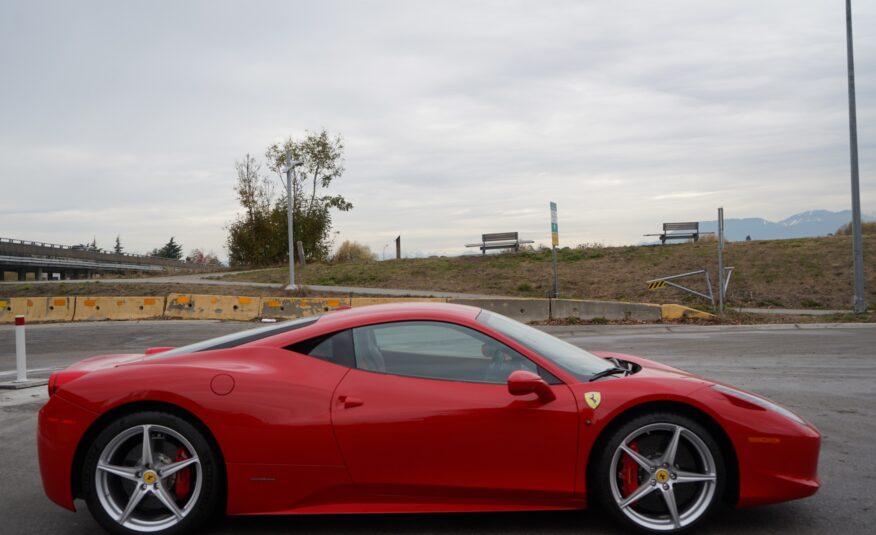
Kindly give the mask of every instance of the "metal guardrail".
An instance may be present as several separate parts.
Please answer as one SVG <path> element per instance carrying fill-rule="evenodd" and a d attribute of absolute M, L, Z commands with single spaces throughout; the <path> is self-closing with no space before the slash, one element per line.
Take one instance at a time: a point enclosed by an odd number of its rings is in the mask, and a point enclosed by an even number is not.
<path fill-rule="evenodd" d="M 131 264 L 112 262 L 101 262 L 86 260 L 78 260 L 59 258 L 46 258 L 0 255 L 0 265 L 11 265 L 38 267 L 61 268 L 102 270 L 154 271 L 163 271 L 163 267 L 159 265 Z"/>
<path fill-rule="evenodd" d="M 119 256 L 123 256 L 137 258 L 157 258 L 149 255 L 143 255 L 123 252 L 119 253 L 102 250 L 93 250 L 81 247 L 43 242 L 6 238 L 0 237 L 0 243 L 6 243 L 13 244 L 37 246 L 41 247 L 83 251 L 101 254 L 105 254 Z"/>

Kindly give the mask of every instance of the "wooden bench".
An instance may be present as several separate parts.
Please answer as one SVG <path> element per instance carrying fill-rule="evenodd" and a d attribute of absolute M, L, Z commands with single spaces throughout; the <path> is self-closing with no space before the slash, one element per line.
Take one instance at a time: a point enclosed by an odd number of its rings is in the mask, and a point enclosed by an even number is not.
<path fill-rule="evenodd" d="M 659 234 L 647 234 L 644 236 L 658 236 L 662 244 L 665 244 L 667 240 L 681 240 L 692 239 L 695 243 L 698 239 L 700 234 L 698 222 L 672 222 L 668 223 L 663 223 L 663 232 Z"/>
<path fill-rule="evenodd" d="M 533 240 L 520 240 L 517 232 L 506 232 L 500 233 L 483 234 L 481 243 L 466 244 L 466 247 L 478 247 L 484 255 L 488 249 L 513 249 L 518 252 L 521 244 L 535 243 Z"/>

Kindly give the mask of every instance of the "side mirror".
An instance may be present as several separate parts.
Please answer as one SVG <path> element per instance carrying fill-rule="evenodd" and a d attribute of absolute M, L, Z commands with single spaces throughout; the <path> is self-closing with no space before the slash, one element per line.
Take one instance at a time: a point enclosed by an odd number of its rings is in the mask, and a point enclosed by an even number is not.
<path fill-rule="evenodd" d="M 556 397 L 546 382 L 536 374 L 525 370 L 517 370 L 510 374 L 507 381 L 507 385 L 509 393 L 514 396 L 521 396 L 533 393 L 537 394 L 539 399 L 545 402 L 553 401 Z"/>
<path fill-rule="evenodd" d="M 151 347 L 146 350 L 144 354 L 148 356 L 148 355 L 152 355 L 168 351 L 176 348 L 172 347 Z"/>

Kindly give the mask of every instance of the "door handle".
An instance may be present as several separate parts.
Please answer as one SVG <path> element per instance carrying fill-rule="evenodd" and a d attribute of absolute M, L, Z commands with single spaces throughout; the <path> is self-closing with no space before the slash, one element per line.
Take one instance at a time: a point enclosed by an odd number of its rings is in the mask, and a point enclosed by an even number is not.
<path fill-rule="evenodd" d="M 360 406 L 364 404 L 364 401 L 358 398 L 347 396 L 340 396 L 339 399 L 340 402 L 343 403 L 344 408 L 352 408 Z"/>

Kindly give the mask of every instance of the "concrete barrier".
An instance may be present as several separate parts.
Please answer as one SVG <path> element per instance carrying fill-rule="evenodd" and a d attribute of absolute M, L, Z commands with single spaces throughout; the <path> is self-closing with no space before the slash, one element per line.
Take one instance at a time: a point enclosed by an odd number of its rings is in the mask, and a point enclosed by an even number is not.
<path fill-rule="evenodd" d="M 52 297 L 4 298 L 0 297 L 0 324 L 13 323 L 15 315 L 24 315 L 27 322 L 60 321 L 69 321 L 73 320 L 75 297 Z"/>
<path fill-rule="evenodd" d="M 264 297 L 261 301 L 261 311 L 259 317 L 264 318 L 295 318 L 316 315 L 335 310 L 343 306 L 349 306 L 349 298 L 295 298 L 273 297 Z"/>
<path fill-rule="evenodd" d="M 522 322 L 543 321 L 550 319 L 550 304 L 548 299 L 449 299 L 448 303 L 467 305 L 473 306 L 496 312 Z"/>
<path fill-rule="evenodd" d="M 610 320 L 655 321 L 661 319 L 661 305 L 604 301 L 560 299 L 551 299 L 551 319 L 558 319 L 574 318 L 584 320 L 591 320 L 597 318 L 603 318 Z"/>
<path fill-rule="evenodd" d="M 663 304 L 661 307 L 661 316 L 663 320 L 677 320 L 690 318 L 695 319 L 712 319 L 716 317 L 712 314 L 688 307 L 675 304 Z"/>
<path fill-rule="evenodd" d="M 258 318 L 261 311 L 262 297 L 189 294 L 169 294 L 163 315 L 168 318 L 191 319 L 211 319 L 248 321 Z"/>
<path fill-rule="evenodd" d="M 47 298 L 45 317 L 44 321 L 72 321 L 75 313 L 75 297 L 56 296 Z"/>
<path fill-rule="evenodd" d="M 259 318 L 294 318 L 324 313 L 345 306 L 357 307 L 377 304 L 405 302 L 447 302 L 479 307 L 525 322 L 572 318 L 587 320 L 602 318 L 609 320 L 632 320 L 645 321 L 691 319 L 713 319 L 714 315 L 685 306 L 674 304 L 657 305 L 603 301 L 560 299 L 456 299 L 408 297 L 404 298 L 383 297 L 371 298 L 316 298 L 256 297 L 189 294 L 170 294 L 166 300 L 162 297 L 0 297 L 0 324 L 12 324 L 16 315 L 25 315 L 27 322 L 57 321 L 130 320 L 160 318 L 238 320 L 247 321 Z"/>
<path fill-rule="evenodd" d="M 47 307 L 47 298 L 43 297 L 35 298 L 0 298 L 0 323 L 13 323 L 16 315 L 24 315 L 27 322 L 38 321 L 42 318 Z"/>
<path fill-rule="evenodd" d="M 164 298 L 147 296 L 135 297 L 80 296 L 76 298 L 74 321 L 130 320 L 153 319 L 162 317 L 164 310 Z"/>
<path fill-rule="evenodd" d="M 415 297 L 352 297 L 350 305 L 355 308 L 357 307 L 381 304 L 411 302 L 430 302 L 445 303 L 449 301 L 445 298 Z"/>
<path fill-rule="evenodd" d="M 16 315 L 23 315 L 27 316 L 27 309 L 26 302 L 27 298 L 13 298 L 5 297 L 0 299 L 0 324 L 7 324 L 14 323 L 14 319 Z"/>

